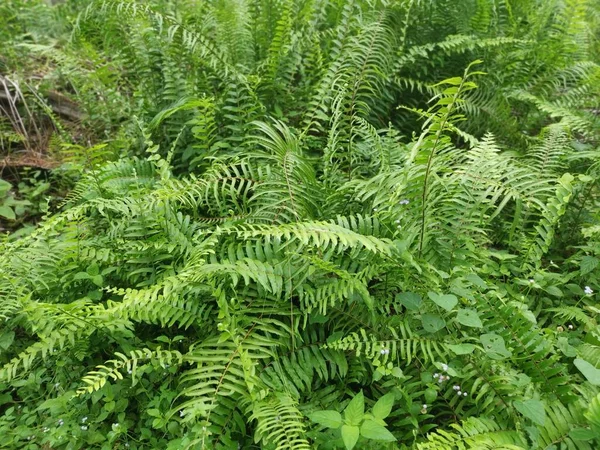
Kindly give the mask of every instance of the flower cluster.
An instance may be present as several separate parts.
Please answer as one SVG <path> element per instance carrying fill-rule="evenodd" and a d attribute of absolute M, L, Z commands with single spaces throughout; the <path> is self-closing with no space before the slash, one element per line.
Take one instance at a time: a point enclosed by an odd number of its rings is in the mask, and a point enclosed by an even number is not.
<path fill-rule="evenodd" d="M 439 384 L 445 381 L 447 381 L 451 378 L 447 375 L 439 374 L 438 373 L 434 373 L 433 378 L 437 380 Z"/>
<path fill-rule="evenodd" d="M 462 396 L 461 395 L 465 397 L 468 395 L 467 392 L 463 392 L 460 385 L 454 385 L 453 388 L 453 390 L 455 390 L 458 396 Z"/>
<path fill-rule="evenodd" d="M 450 376 L 441 374 L 435 373 L 433 375 L 434 380 L 435 379 L 441 384 L 442 382 L 450 380 Z M 447 372 L 449 367 L 447 364 L 443 363 L 441 366 L 443 371 L 446 372 Z"/>
<path fill-rule="evenodd" d="M 584 291 L 586 295 L 590 295 L 593 294 L 594 291 L 588 286 L 585 286 Z"/>

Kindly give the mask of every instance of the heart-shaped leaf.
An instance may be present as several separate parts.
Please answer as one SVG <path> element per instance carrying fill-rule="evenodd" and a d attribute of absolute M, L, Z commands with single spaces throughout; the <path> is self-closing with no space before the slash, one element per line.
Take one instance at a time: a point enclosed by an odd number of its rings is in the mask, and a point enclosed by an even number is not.
<path fill-rule="evenodd" d="M 415 293 L 409 292 L 403 292 L 396 295 L 396 301 L 403 305 L 407 309 L 413 311 L 418 310 L 422 302 L 421 296 Z"/>
<path fill-rule="evenodd" d="M 475 310 L 469 309 L 460 309 L 457 314 L 456 318 L 459 323 L 466 326 L 477 328 L 482 328 L 483 325 L 478 314 Z"/>
<path fill-rule="evenodd" d="M 434 314 L 423 314 L 421 318 L 423 327 L 426 331 L 430 333 L 434 333 L 444 328 L 446 324 L 444 320 L 441 316 Z"/>
<path fill-rule="evenodd" d="M 492 333 L 488 334 L 484 334 L 480 336 L 480 340 L 488 357 L 495 359 L 503 359 L 511 356 L 513 354 L 508 350 L 506 349 L 505 342 L 503 338 L 499 335 Z"/>
<path fill-rule="evenodd" d="M 447 311 L 451 311 L 455 307 L 458 302 L 457 296 L 450 294 L 445 294 L 441 295 L 430 291 L 427 296 L 435 303 Z"/>

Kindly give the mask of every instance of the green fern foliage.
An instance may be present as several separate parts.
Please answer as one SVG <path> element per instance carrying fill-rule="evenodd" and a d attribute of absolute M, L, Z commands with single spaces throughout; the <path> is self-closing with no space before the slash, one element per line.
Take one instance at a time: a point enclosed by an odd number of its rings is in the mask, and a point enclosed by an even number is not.
<path fill-rule="evenodd" d="M 0 185 L 0 447 L 19 449 L 289 449 L 440 449 L 594 449 L 600 447 L 600 337 L 597 296 L 600 286 L 598 107 L 600 7 L 592 1 L 411 0 L 402 2 L 354 0 L 82 1 L 58 2 L 7 0 L 0 7 L 7 24 L 0 32 L 0 121 L 0 176 L 11 180 Z M 18 214 L 40 196 L 15 180 L 14 158 L 45 142 L 56 151 L 57 165 L 47 170 L 52 183 L 73 184 L 68 193 L 49 202 L 36 226 L 19 231 Z"/>

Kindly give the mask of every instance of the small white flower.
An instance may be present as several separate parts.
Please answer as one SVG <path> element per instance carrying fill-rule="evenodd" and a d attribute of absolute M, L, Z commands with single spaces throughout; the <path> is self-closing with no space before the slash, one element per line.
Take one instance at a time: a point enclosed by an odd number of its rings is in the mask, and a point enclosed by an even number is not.
<path fill-rule="evenodd" d="M 181 410 L 179 414 L 181 416 L 179 417 L 184 417 L 185 414 L 183 410 Z"/>
<path fill-rule="evenodd" d="M 82 429 L 80 430 L 86 431 L 88 428 L 89 427 L 84 425 L 80 427 Z"/>
<path fill-rule="evenodd" d="M 373 208 L 373 211 L 376 212 L 379 210 L 377 208 Z"/>
<path fill-rule="evenodd" d="M 112 425 L 112 429 L 114 430 L 118 428 L 119 427 L 119 423 L 113 423 Z"/>
<path fill-rule="evenodd" d="M 569 326 L 568 324 L 568 328 L 569 330 L 573 330 L 574 328 L 574 326 L 570 324 Z"/>
<path fill-rule="evenodd" d="M 594 291 L 588 286 L 585 286 L 584 290 L 585 294 L 589 295 L 593 294 Z"/>
<path fill-rule="evenodd" d="M 401 205 L 405 205 L 409 204 L 409 200 L 405 199 L 402 200 L 398 203 Z"/>
<path fill-rule="evenodd" d="M 455 391 L 459 391 L 460 390 L 460 386 L 458 385 L 454 385 L 453 388 Z"/>
<path fill-rule="evenodd" d="M 44 433 L 46 433 L 50 430 L 49 429 L 48 427 L 44 427 L 43 430 Z"/>
<path fill-rule="evenodd" d="M 400 220 L 396 220 L 395 223 L 398 224 L 400 223 Z"/>
<path fill-rule="evenodd" d="M 446 364 L 442 364 L 442 369 L 445 371 L 449 370 L 448 369 L 448 365 Z"/>
<path fill-rule="evenodd" d="M 533 279 L 529 279 L 529 283 L 532 284 L 534 284 L 535 280 Z"/>
<path fill-rule="evenodd" d="M 467 396 L 467 392 L 464 392 L 463 395 L 465 398 Z"/>
<path fill-rule="evenodd" d="M 441 376 L 438 380 L 438 384 L 439 382 L 441 384 L 444 380 L 443 376 L 442 378 Z"/>
<path fill-rule="evenodd" d="M 85 423 L 88 419 L 88 417 L 86 416 L 84 417 L 83 417 L 81 421 L 83 422 L 81 423 Z"/>
<path fill-rule="evenodd" d="M 438 373 L 434 373 L 433 376 L 433 378 L 438 378 L 440 375 Z"/>
<path fill-rule="evenodd" d="M 130 375 L 132 374 L 132 370 L 130 369 L 126 372 Z"/>
<path fill-rule="evenodd" d="M 459 390 L 457 393 L 458 396 L 461 396 L 462 394 L 463 393 Z"/>
<path fill-rule="evenodd" d="M 380 354 L 384 355 L 385 353 L 385 349 L 381 349 L 380 352 Z"/>
<path fill-rule="evenodd" d="M 426 409 L 428 407 L 427 404 L 423 404 L 422 407 L 424 409 Z"/>

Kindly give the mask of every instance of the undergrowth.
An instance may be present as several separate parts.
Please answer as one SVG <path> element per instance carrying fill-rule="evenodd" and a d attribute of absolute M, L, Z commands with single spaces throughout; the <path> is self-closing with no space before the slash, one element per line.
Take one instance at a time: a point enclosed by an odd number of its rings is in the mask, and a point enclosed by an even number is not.
<path fill-rule="evenodd" d="M 33 149 L 61 166 L 49 168 L 56 178 L 37 191 L 25 182 L 22 196 L 0 179 L 0 216 L 11 229 L 19 226 L 17 208 L 28 206 L 44 220 L 15 236 L 4 234 L 0 245 L 0 444 L 3 448 L 64 449 L 590 449 L 600 446 L 600 329 L 597 324 L 600 259 L 598 116 L 598 5 L 585 0 L 337 1 L 70 1 L 54 4 L 8 0 L 0 8 L 8 24 L 0 33 L 7 50 L 0 60 L 0 76 L 13 103 L 1 99 L 0 137 L 6 162 Z M 41 199 L 60 183 L 76 183 L 63 198 Z"/>

